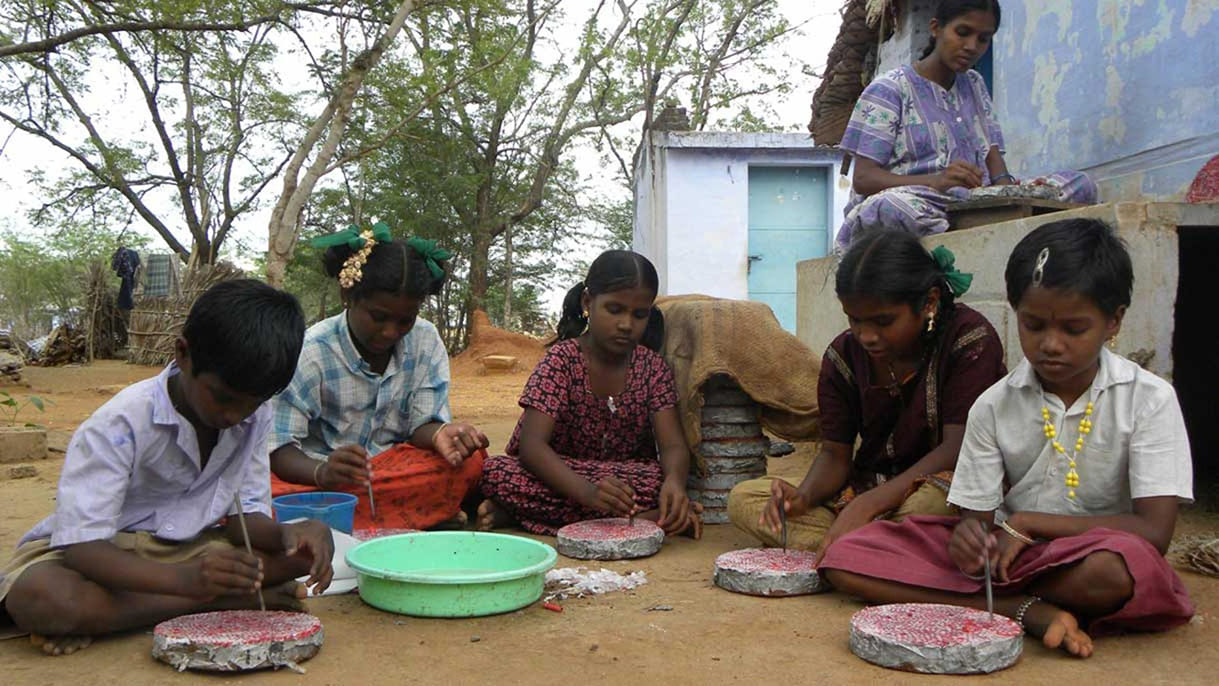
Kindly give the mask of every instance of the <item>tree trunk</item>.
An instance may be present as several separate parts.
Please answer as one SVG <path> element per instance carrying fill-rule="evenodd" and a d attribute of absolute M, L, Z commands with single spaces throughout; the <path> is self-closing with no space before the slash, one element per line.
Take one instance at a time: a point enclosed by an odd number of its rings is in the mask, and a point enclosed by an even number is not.
<path fill-rule="evenodd" d="M 503 316 L 503 325 L 505 329 L 512 329 L 511 317 L 513 274 L 512 225 L 510 221 L 506 226 L 505 235 L 505 248 L 506 252 L 505 261 L 506 276 L 505 276 Z"/>
<path fill-rule="evenodd" d="M 468 307 L 465 316 L 465 329 L 467 334 L 472 333 L 474 311 L 485 308 L 485 298 L 488 286 L 488 278 L 489 256 L 491 241 L 490 230 L 486 227 L 480 226 L 475 228 L 470 259 Z"/>
<path fill-rule="evenodd" d="M 310 128 L 284 172 L 283 191 L 273 210 L 270 223 L 266 272 L 268 282 L 277 287 L 282 286 L 287 267 L 292 258 L 299 231 L 300 215 L 317 182 L 326 171 L 339 146 L 354 101 L 366 77 L 401 30 L 408 16 L 419 3 L 414 0 L 403 0 L 390 24 L 370 48 L 355 59 L 332 99 Z M 302 176 L 301 170 L 310 153 L 322 138 L 326 134 L 320 149 Z"/>

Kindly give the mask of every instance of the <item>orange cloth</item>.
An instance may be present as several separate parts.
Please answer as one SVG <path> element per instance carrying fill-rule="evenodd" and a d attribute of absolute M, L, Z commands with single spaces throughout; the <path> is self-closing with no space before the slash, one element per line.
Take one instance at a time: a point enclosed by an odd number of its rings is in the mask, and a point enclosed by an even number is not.
<path fill-rule="evenodd" d="M 371 516 L 367 488 L 360 486 L 344 486 L 335 490 L 355 495 L 359 498 L 354 515 L 354 529 L 426 529 L 453 518 L 458 512 L 465 496 L 476 489 L 481 477 L 486 451 L 480 451 L 466 459 L 457 469 L 436 453 L 407 444 L 399 444 L 372 457 L 373 489 L 378 517 L 374 521 Z M 288 483 L 271 474 L 272 496 L 318 491 L 316 486 Z"/>

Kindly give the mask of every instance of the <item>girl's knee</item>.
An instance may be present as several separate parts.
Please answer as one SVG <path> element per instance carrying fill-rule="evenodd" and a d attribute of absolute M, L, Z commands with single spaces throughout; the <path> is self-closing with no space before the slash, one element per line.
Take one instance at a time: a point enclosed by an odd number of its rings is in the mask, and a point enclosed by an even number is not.
<path fill-rule="evenodd" d="M 1134 581 L 1121 555 L 1110 551 L 1099 551 L 1090 554 L 1081 561 L 1077 569 L 1081 577 L 1081 589 L 1085 596 L 1087 604 L 1103 612 L 1117 610 L 1133 595 Z"/>

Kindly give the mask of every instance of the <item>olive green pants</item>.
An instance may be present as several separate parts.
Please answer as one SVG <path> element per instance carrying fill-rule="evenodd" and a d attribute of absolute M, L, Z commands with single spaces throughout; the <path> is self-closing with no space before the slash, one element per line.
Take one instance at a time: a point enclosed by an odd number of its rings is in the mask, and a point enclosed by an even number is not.
<path fill-rule="evenodd" d="M 782 544 L 779 536 L 758 522 L 771 498 L 771 481 L 778 477 L 767 477 L 744 481 L 730 491 L 727 508 L 730 520 L 738 528 L 762 541 L 765 546 L 776 547 Z M 788 548 L 816 550 L 836 518 L 836 513 L 828 507 L 818 506 L 801 516 L 788 518 Z M 899 522 L 909 515 L 958 515 L 956 508 L 948 504 L 944 490 L 932 483 L 924 483 L 902 503 L 898 509 L 886 514 L 881 518 Z"/>

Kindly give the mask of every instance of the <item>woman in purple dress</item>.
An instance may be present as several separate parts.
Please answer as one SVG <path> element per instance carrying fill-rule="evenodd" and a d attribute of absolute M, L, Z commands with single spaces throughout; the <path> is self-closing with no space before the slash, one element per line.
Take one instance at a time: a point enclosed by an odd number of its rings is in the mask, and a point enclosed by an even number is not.
<path fill-rule="evenodd" d="M 902 66 L 876 78 L 861 94 L 839 147 L 854 157 L 853 193 L 836 239 L 840 252 L 864 233 L 880 227 L 900 229 L 919 236 L 941 233 L 948 228 L 946 204 L 969 196 L 970 188 L 1020 183 L 1006 167 L 1002 133 L 982 76 L 970 68 L 983 56 L 999 26 L 1001 13 L 998 0 L 941 0 L 930 23 L 931 43 L 917 63 Z M 1052 187 L 1058 200 L 1095 204 L 1098 190 L 1090 178 L 1082 172 L 1061 172 L 1022 181 Z"/>

